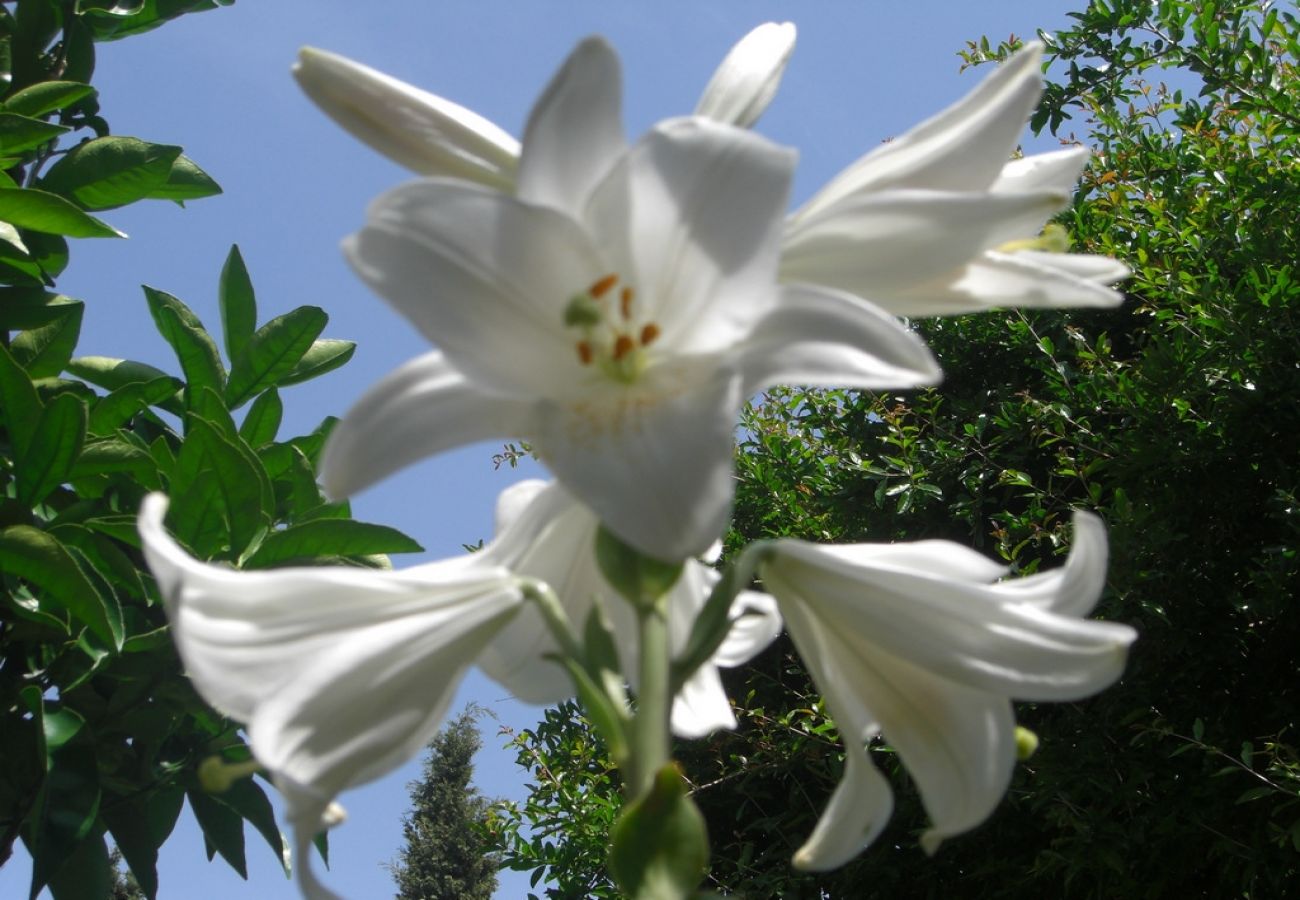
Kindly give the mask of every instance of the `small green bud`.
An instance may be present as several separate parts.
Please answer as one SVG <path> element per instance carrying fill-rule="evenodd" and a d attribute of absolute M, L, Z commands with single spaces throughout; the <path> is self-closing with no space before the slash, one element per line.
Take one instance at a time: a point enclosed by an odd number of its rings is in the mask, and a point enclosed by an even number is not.
<path fill-rule="evenodd" d="M 636 608 L 651 605 L 670 590 L 681 574 L 684 563 L 671 563 L 645 556 L 619 539 L 602 526 L 599 530 L 596 539 L 596 553 L 597 561 L 603 575 L 619 594 Z"/>
<path fill-rule="evenodd" d="M 1022 762 L 1027 760 L 1037 751 L 1039 744 L 1039 738 L 1034 732 L 1022 726 L 1017 726 L 1015 732 L 1016 754 L 1017 760 Z"/>
<path fill-rule="evenodd" d="M 199 763 L 197 773 L 199 784 L 206 793 L 218 794 L 227 792 L 237 780 L 250 776 L 259 770 L 260 766 L 256 761 L 251 759 L 241 763 L 228 764 L 220 756 L 214 755 L 206 758 Z"/>

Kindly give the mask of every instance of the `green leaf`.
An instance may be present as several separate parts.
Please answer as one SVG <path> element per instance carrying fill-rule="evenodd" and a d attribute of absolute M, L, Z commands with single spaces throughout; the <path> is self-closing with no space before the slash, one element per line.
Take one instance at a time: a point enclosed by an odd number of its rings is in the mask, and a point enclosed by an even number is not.
<path fill-rule="evenodd" d="M 121 473 L 129 475 L 141 486 L 150 490 L 159 490 L 162 486 L 156 464 L 149 452 L 131 443 L 118 439 L 111 438 L 106 440 L 93 441 L 85 445 L 70 472 L 68 480 L 75 481 L 95 476 Z"/>
<path fill-rule="evenodd" d="M 232 361 L 239 357 L 253 336 L 256 329 L 257 313 L 254 288 L 237 245 L 232 245 L 220 275 L 218 294 L 224 341 L 228 359 Z"/>
<path fill-rule="evenodd" d="M 91 85 L 72 81 L 46 81 L 26 87 L 16 92 L 3 103 L 5 111 L 31 117 L 40 117 L 56 111 L 66 109 L 85 97 L 95 94 L 96 90 Z"/>
<path fill-rule="evenodd" d="M 88 429 L 92 435 L 109 435 L 124 425 L 134 416 L 140 412 L 174 397 L 183 384 L 178 379 L 165 376 L 144 381 L 132 382 L 114 390 L 94 404 L 90 414 Z"/>
<path fill-rule="evenodd" d="M 19 188 L 0 188 L 0 219 L 19 227 L 35 231 L 74 237 L 126 237 L 123 233 L 84 212 L 74 204 L 60 196 L 35 189 Z"/>
<path fill-rule="evenodd" d="M 222 190 L 218 183 L 188 157 L 181 154 L 173 163 L 165 181 L 148 194 L 148 198 L 170 200 L 182 205 L 184 200 L 199 199 L 220 194 Z"/>
<path fill-rule="evenodd" d="M 0 531 L 0 570 L 24 579 L 40 590 L 38 601 L 43 610 L 54 608 L 66 611 L 78 622 L 89 628 L 93 634 L 110 646 L 120 649 L 122 642 L 121 610 L 112 599 L 102 595 L 83 571 L 74 556 L 54 537 L 34 527 L 23 525 L 15 525 Z"/>
<path fill-rule="evenodd" d="M 323 519 L 304 522 L 268 534 L 259 548 L 244 564 L 249 568 L 258 568 L 294 560 L 305 560 L 328 556 L 361 556 L 379 554 L 422 552 L 423 548 L 409 537 L 390 527 L 342 519 Z"/>
<path fill-rule="evenodd" d="M 154 29 L 175 18 L 188 13 L 214 9 L 234 2 L 234 0 L 81 0 L 85 10 L 79 17 L 79 21 L 84 21 L 96 40 L 115 40 Z"/>
<path fill-rule="evenodd" d="M 282 387 L 303 382 L 318 377 L 343 365 L 351 359 L 355 351 L 356 345 L 353 341 L 331 339 L 321 339 L 316 341 L 289 374 L 279 379 L 277 383 Z"/>
<path fill-rule="evenodd" d="M 78 340 L 85 306 L 79 301 L 70 301 L 54 308 L 64 311 L 59 317 L 44 325 L 24 331 L 12 340 L 11 350 L 16 361 L 25 368 L 32 378 L 54 377 L 61 373 L 69 362 Z"/>
<path fill-rule="evenodd" d="M 220 392 L 224 387 L 225 373 L 215 343 L 196 315 L 180 300 L 169 294 L 145 286 L 143 290 L 158 330 L 175 351 L 187 382 L 190 395 L 204 387 Z"/>
<path fill-rule="evenodd" d="M 623 808 L 610 834 L 611 847 L 609 861 L 610 872 L 628 897 L 638 898 L 685 897 L 693 895 L 705 875 L 709 854 L 706 826 L 703 817 L 689 796 L 683 778 L 673 763 L 669 763 L 658 771 L 648 792 Z"/>
<path fill-rule="evenodd" d="M 283 405 L 276 390 L 270 389 L 259 395 L 250 407 L 239 429 L 240 436 L 252 447 L 257 448 L 271 443 L 275 440 L 283 415 Z"/>
<path fill-rule="evenodd" d="M 14 461 L 18 484 L 17 497 L 20 503 L 30 508 L 40 503 L 54 489 L 68 480 L 75 460 L 85 440 L 86 422 L 86 408 L 80 400 L 68 394 L 61 394 L 46 406 L 36 424 L 26 451 Z"/>
<path fill-rule="evenodd" d="M 595 544 L 596 558 L 602 573 L 610 584 L 635 608 L 650 604 L 667 594 L 680 575 L 683 567 L 682 563 L 670 563 L 646 556 L 623 542 L 602 526 L 597 533 Z"/>
<path fill-rule="evenodd" d="M 86 871 L 80 871 L 79 854 L 85 852 L 81 846 L 87 837 L 99 840 L 99 834 L 93 832 L 100 804 L 101 794 L 93 739 L 88 733 L 80 714 L 44 700 L 42 719 L 47 756 L 48 773 L 41 787 L 36 806 L 25 826 L 24 838 L 33 860 L 31 897 L 35 897 L 41 888 L 58 878 L 58 884 L 70 891 L 76 891 L 71 884 L 78 876 L 90 880 Z M 67 870 L 60 879 L 61 870 Z"/>
<path fill-rule="evenodd" d="M 68 128 L 11 112 L 0 112 L 0 154 L 7 156 L 20 154 L 24 151 L 38 147 L 69 131 Z"/>
<path fill-rule="evenodd" d="M 43 288 L 21 287 L 0 287 L 0 329 L 14 331 L 43 327 L 68 314 L 67 306 L 81 302 L 57 293 L 47 291 Z"/>
<path fill-rule="evenodd" d="M 211 859 L 214 851 L 220 854 L 241 877 L 247 880 L 243 818 L 235 811 L 217 799 L 193 788 L 185 792 L 192 811 L 203 833 Z"/>
<path fill-rule="evenodd" d="M 30 444 L 34 430 L 43 410 L 43 406 L 28 374 L 13 358 L 7 347 L 0 343 L 0 409 L 8 429 L 15 458 L 24 456 Z"/>
<path fill-rule="evenodd" d="M 236 781 L 229 789 L 221 795 L 221 800 L 256 828 L 270 847 L 277 860 L 285 869 L 286 877 L 290 874 L 287 863 L 282 835 L 276 822 L 273 808 L 266 794 L 253 778 L 245 778 Z"/>
<path fill-rule="evenodd" d="M 39 181 L 41 188 L 71 199 L 88 210 L 103 210 L 122 206 L 145 198 L 166 181 L 174 162 L 180 155 L 181 147 L 148 143 L 133 137 L 108 136 L 91 140 L 77 146 L 55 164 Z"/>
<path fill-rule="evenodd" d="M 213 513 L 208 509 L 197 509 L 192 512 L 186 508 L 185 495 L 195 484 L 209 483 L 215 487 L 215 494 L 203 489 L 200 495 L 205 504 L 219 503 L 218 513 L 229 527 L 229 549 L 237 556 L 270 524 L 273 501 L 268 477 L 253 451 L 224 437 L 217 427 L 203 419 L 191 416 L 187 424 L 186 435 L 177 458 L 174 488 L 178 488 L 184 493 L 173 505 L 169 518 L 175 525 L 178 533 L 183 531 L 182 524 L 189 515 L 200 515 L 205 522 Z"/>
<path fill-rule="evenodd" d="M 88 382 L 111 391 L 119 389 L 133 383 L 154 381 L 160 378 L 173 378 L 161 370 L 147 364 L 123 359 L 98 356 L 74 357 L 66 367 L 67 371 Z"/>
<path fill-rule="evenodd" d="M 190 415 L 186 421 L 187 428 L 194 417 L 205 420 L 208 424 L 216 427 L 222 436 L 237 446 L 240 442 L 238 429 L 232 415 L 223 398 L 215 390 L 206 387 L 191 392 L 188 411 Z"/>
<path fill-rule="evenodd" d="M 173 784 L 147 795 L 146 799 L 115 797 L 104 799 L 101 814 L 125 860 L 141 889 L 149 900 L 154 900 L 158 888 L 156 867 L 158 850 L 170 834 L 183 806 L 184 794 L 182 789 Z"/>
<path fill-rule="evenodd" d="M 261 390 L 276 385 L 280 378 L 288 374 L 298 365 L 328 322 L 328 315 L 318 307 L 303 306 L 271 320 L 255 332 L 233 361 L 225 396 L 232 409 L 237 408 Z"/>

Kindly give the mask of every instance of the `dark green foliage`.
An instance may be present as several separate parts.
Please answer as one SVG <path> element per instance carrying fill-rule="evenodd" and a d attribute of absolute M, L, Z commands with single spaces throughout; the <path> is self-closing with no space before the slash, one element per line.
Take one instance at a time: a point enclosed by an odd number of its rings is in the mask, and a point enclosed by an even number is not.
<path fill-rule="evenodd" d="M 1020 574 L 1058 565 L 1069 543 L 1069 509 L 1095 508 L 1109 524 L 1113 562 L 1098 616 L 1134 624 L 1141 633 L 1122 683 L 1082 703 L 1018 707 L 1018 718 L 1042 738 L 1038 753 L 1018 769 L 1006 801 L 985 826 L 947 842 L 932 860 L 916 844 L 926 821 L 916 794 L 886 744 L 873 746 L 873 757 L 894 783 L 899 808 L 873 848 L 838 872 L 810 876 L 790 870 L 788 858 L 810 831 L 841 771 L 839 741 L 790 645 L 780 641 L 744 672 L 726 673 L 742 725 L 736 732 L 677 748 L 711 828 L 714 886 L 736 895 L 803 897 L 1288 897 L 1300 876 L 1300 742 L 1296 734 L 1300 521 L 1300 370 L 1297 283 L 1300 133 L 1300 26 L 1291 3 L 1094 0 L 1069 31 L 1046 36 L 1050 84 L 1034 127 L 1071 128 L 1099 150 L 1072 208 L 1061 217 L 1080 251 L 1118 256 L 1135 270 L 1124 306 L 1114 310 L 1003 312 L 917 323 L 947 372 L 943 387 L 917 394 L 874 396 L 842 391 L 773 390 L 746 416 L 738 461 L 739 485 L 732 549 L 753 538 L 788 534 L 819 541 L 951 539 L 1001 558 Z M 547 738 L 554 768 L 585 735 L 573 729 Z M 1006 54 L 985 40 L 963 55 L 972 63 Z M 598 789 L 585 762 L 562 775 Z M 551 855 L 581 858 L 578 848 L 562 847 Z"/>
<path fill-rule="evenodd" d="M 325 313 L 305 306 L 258 327 L 252 284 L 235 250 L 226 266 L 220 294 L 230 356 L 223 361 L 212 336 L 181 299 L 146 287 L 144 296 L 184 378 L 133 361 L 75 355 L 84 304 L 49 290 L 68 262 L 68 237 L 117 236 L 117 231 L 87 213 L 150 198 L 184 201 L 219 193 L 218 185 L 176 147 L 110 135 L 91 85 L 95 41 L 138 33 L 184 13 L 217 7 L 211 0 L 143 0 L 79 3 L 25 0 L 0 7 L 0 318 L 0 761 L 0 865 L 20 838 L 33 858 L 32 897 L 47 885 L 55 900 L 158 896 L 157 856 L 187 802 L 211 849 L 243 873 L 246 822 L 262 836 L 277 860 L 284 860 L 280 831 L 261 783 L 248 778 L 218 796 L 202 792 L 196 764 L 215 755 L 237 764 L 249 758 L 237 725 L 210 711 L 181 671 L 157 593 L 140 554 L 134 515 L 146 491 L 164 490 L 173 497 L 168 523 L 197 557 L 265 567 L 305 558 L 355 565 L 385 565 L 384 553 L 419 549 L 394 530 L 350 521 L 347 504 L 328 504 L 315 484 L 314 465 L 331 419 L 311 434 L 281 440 L 281 388 L 330 371 L 351 357 L 352 342 L 319 338 Z M 116 875 L 119 858 L 131 868 L 129 882 Z M 231 409 L 252 401 L 238 424 Z"/>
<path fill-rule="evenodd" d="M 471 785 L 474 755 L 483 744 L 476 721 L 483 711 L 471 706 L 446 725 L 430 744 L 422 779 L 410 784 L 412 810 L 402 821 L 406 844 L 392 870 L 400 900 L 490 900 L 496 888 L 498 861 L 492 850 L 493 839 L 489 831 L 492 802 Z"/>

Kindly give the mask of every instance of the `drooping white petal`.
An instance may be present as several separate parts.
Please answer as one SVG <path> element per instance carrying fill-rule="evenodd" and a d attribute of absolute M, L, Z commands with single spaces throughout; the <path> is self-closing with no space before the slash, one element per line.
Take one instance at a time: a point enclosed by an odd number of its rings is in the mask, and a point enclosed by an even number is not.
<path fill-rule="evenodd" d="M 726 668 L 742 665 L 767 648 L 782 633 L 783 621 L 775 600 L 769 595 L 753 591 L 742 591 L 737 596 L 729 612 L 732 627 L 710 660 L 715 665 Z"/>
<path fill-rule="evenodd" d="M 989 190 L 996 193 L 1019 193 L 1046 190 L 1072 194 L 1091 155 L 1089 150 L 1082 146 L 1072 146 L 1061 150 L 1021 157 L 1006 163 Z"/>
<path fill-rule="evenodd" d="M 909 285 L 880 301 L 892 310 L 912 317 L 977 312 L 999 307 L 1032 308 L 1111 307 L 1123 302 L 1123 294 L 1106 286 L 1131 274 L 1126 266 L 1107 257 L 1022 251 L 1007 253 L 990 249 L 947 277 Z"/>
<path fill-rule="evenodd" d="M 1041 92 L 1041 44 L 1031 43 L 998 67 L 969 94 L 950 107 L 858 160 L 837 176 L 793 215 L 794 220 L 824 211 L 854 195 L 894 188 L 913 188 L 962 191 L 983 191 L 993 183 L 1010 155 Z"/>
<path fill-rule="evenodd" d="M 346 497 L 427 456 L 479 440 L 516 437 L 531 430 L 534 405 L 485 391 L 449 364 L 443 353 L 433 351 L 404 364 L 372 386 L 334 428 L 324 447 L 319 476 L 329 497 Z"/>
<path fill-rule="evenodd" d="M 740 364 L 745 374 L 745 395 L 778 384 L 876 389 L 911 387 L 938 383 L 943 374 L 926 345 L 895 317 L 858 298 L 811 284 L 783 285 L 780 306 L 764 318 L 739 348 Z"/>
<path fill-rule="evenodd" d="M 293 72 L 301 87 L 320 108 L 350 133 L 393 161 L 422 175 L 459 177 L 504 191 L 512 190 L 520 151 L 519 143 L 499 127 L 466 108 L 343 57 L 316 48 L 302 48 Z"/>
<path fill-rule="evenodd" d="M 794 24 L 769 22 L 755 28 L 734 46 L 717 69 L 705 88 L 694 114 L 741 127 L 750 127 L 759 118 L 774 96 L 795 45 L 796 29 Z"/>
<path fill-rule="evenodd" d="M 847 749 L 841 779 L 809 838 L 794 855 L 792 862 L 796 868 L 807 871 L 828 871 L 846 864 L 877 837 L 893 812 L 893 797 L 888 782 L 862 750 Z"/>
<path fill-rule="evenodd" d="M 688 679 L 674 699 L 671 711 L 670 726 L 673 734 L 684 739 L 696 739 L 704 737 L 715 731 L 735 729 L 737 723 L 718 671 L 714 665 L 708 664 L 702 666 Z"/>
<path fill-rule="evenodd" d="M 636 144 L 597 189 L 583 218 L 589 229 L 608 248 L 618 273 L 635 288 L 639 304 L 660 329 L 659 344 L 681 353 L 704 352 L 728 347 L 775 302 L 774 280 L 780 231 L 796 154 L 753 133 L 697 117 L 661 122 Z"/>
<path fill-rule="evenodd" d="M 955 271 L 985 250 L 1014 239 L 1037 234 L 1049 217 L 1064 206 L 1068 196 L 1054 192 L 1003 194 L 914 190 L 865 193 L 845 201 L 824 215 L 807 216 L 788 225 L 782 247 L 780 275 L 782 282 L 806 282 L 837 288 L 867 298 L 902 316 L 911 312 L 893 307 L 890 300 L 913 285 L 938 278 Z"/>
<path fill-rule="evenodd" d="M 254 757 L 270 771 L 287 802 L 287 815 L 301 841 L 326 825 L 325 812 L 340 791 L 383 775 L 420 750 L 436 730 L 461 676 L 483 645 L 519 609 L 522 599 L 512 573 L 471 557 L 391 573 L 335 567 L 242 572 L 193 560 L 163 529 L 167 500 L 158 494 L 147 496 L 138 519 L 145 556 L 163 597 L 181 658 L 197 690 L 218 710 L 245 723 Z"/>
<path fill-rule="evenodd" d="M 614 534 L 646 555 L 663 560 L 678 560 L 701 554 L 726 527 L 731 507 L 731 466 L 734 418 L 742 400 L 740 375 L 717 365 L 716 361 L 683 359 L 672 367 L 660 366 L 647 371 L 634 385 L 600 384 L 570 402 L 542 402 L 537 423 L 530 435 L 539 457 L 582 502 L 589 505 Z"/>
<path fill-rule="evenodd" d="M 591 191 L 625 149 L 621 118 L 621 69 L 615 52 L 601 37 L 591 37 L 581 41 L 552 80 L 533 109 L 525 131 L 522 156 L 519 166 L 517 196 L 527 202 L 552 207 L 575 217 Z"/>
<path fill-rule="evenodd" d="M 848 757 L 855 757 L 860 741 L 878 725 L 916 781 L 933 826 L 921 840 L 929 852 L 943 839 L 974 827 L 988 816 L 1005 790 L 1014 760 L 1014 727 L 1010 699 L 1063 700 L 1087 696 L 1107 686 L 1121 674 L 1126 650 L 1136 635 L 1128 626 L 1079 619 L 1103 589 L 1107 551 L 1100 522 L 1082 513 L 1076 517 L 1076 542 L 1064 569 L 1009 582 L 993 583 L 1003 568 L 958 545 L 938 540 L 914 544 L 820 546 L 785 540 L 777 542 L 761 569 L 764 584 L 777 598 L 792 637 L 843 733 Z M 813 838 L 796 859 L 800 865 L 825 869 L 843 863 L 878 831 L 880 821 L 852 819 L 854 812 L 842 803 L 827 808 Z M 863 784 L 842 783 L 836 797 L 870 790 Z M 863 780 L 863 769 L 846 765 L 845 779 Z M 836 838 L 845 822 L 855 825 L 848 838 Z"/>

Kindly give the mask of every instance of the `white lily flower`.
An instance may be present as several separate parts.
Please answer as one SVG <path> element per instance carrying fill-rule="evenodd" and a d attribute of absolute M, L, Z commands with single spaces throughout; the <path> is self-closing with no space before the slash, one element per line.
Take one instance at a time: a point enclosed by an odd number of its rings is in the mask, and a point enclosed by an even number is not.
<path fill-rule="evenodd" d="M 336 54 L 314 48 L 303 48 L 292 71 L 302 89 L 323 111 L 353 135 L 396 163 L 422 175 L 460 178 L 509 193 L 514 192 L 520 151 L 519 142 L 498 126 L 461 105 Z M 766 23 L 751 31 L 728 54 L 707 85 L 696 109 L 697 115 L 748 128 L 760 116 L 776 92 L 796 39 L 793 23 Z"/>
<path fill-rule="evenodd" d="M 674 561 L 702 553 L 724 529 L 730 512 L 732 428 L 743 399 L 772 384 L 793 383 L 878 389 L 933 384 L 940 372 L 924 345 L 892 317 L 841 293 L 812 285 L 777 286 L 778 239 L 795 155 L 748 131 L 700 118 L 669 120 L 629 147 L 620 133 L 620 69 L 614 52 L 599 38 L 581 43 L 538 101 L 526 130 L 515 196 L 454 179 L 432 179 L 401 186 L 373 203 L 366 228 L 345 243 L 346 254 L 363 279 L 440 348 L 401 367 L 370 390 L 335 429 L 325 450 L 321 476 L 332 495 L 351 494 L 417 458 L 486 437 L 526 437 L 558 478 L 620 538 L 650 556 Z"/>
<path fill-rule="evenodd" d="M 597 608 L 611 627 L 624 673 L 637 673 L 639 653 L 635 613 L 601 574 L 593 552 L 599 520 L 557 484 L 534 480 L 517 483 L 502 493 L 497 506 L 497 533 L 509 530 L 523 509 L 535 509 L 548 523 L 528 551 L 513 562 L 515 573 L 546 582 L 560 599 L 573 626 L 580 631 L 592 611 Z M 730 615 L 734 625 L 712 659 L 695 672 L 673 703 L 671 721 L 674 734 L 691 739 L 737 724 L 719 678 L 718 667 L 740 666 L 770 644 L 781 632 L 781 619 L 770 596 L 742 591 L 733 604 Z M 529 605 L 496 636 L 478 659 L 479 668 L 522 701 L 548 705 L 573 696 L 574 688 L 566 672 L 548 657 L 560 649 L 535 608 Z M 684 650 L 699 612 L 719 576 L 707 566 L 691 559 L 667 597 L 670 652 L 676 655 Z"/>
<path fill-rule="evenodd" d="M 1063 569 L 1000 583 L 1007 569 L 962 546 L 944 541 L 886 545 L 817 545 L 779 539 L 759 569 L 765 586 L 777 599 L 789 631 L 840 730 L 846 746 L 844 774 L 810 839 L 794 856 L 797 867 L 824 871 L 844 864 L 878 836 L 892 810 L 892 795 L 886 780 L 870 761 L 865 742 L 880 733 L 889 741 L 916 782 L 932 825 L 920 840 L 929 853 L 944 839 L 982 823 L 1006 791 L 1015 761 L 1015 728 L 1011 700 L 1062 701 L 1087 697 L 1118 679 L 1135 632 L 1125 625 L 1081 619 L 1093 608 L 1104 586 L 1107 550 L 1104 527 L 1094 515 L 1076 512 L 1074 544 Z"/>
<path fill-rule="evenodd" d="M 144 552 L 164 600 L 178 650 L 195 688 L 216 710 L 245 724 L 252 752 L 285 797 L 287 817 L 295 832 L 299 876 L 309 897 L 333 897 L 314 879 L 306 849 L 314 833 L 342 819 L 334 797 L 345 789 L 381 777 L 421 750 L 433 736 L 465 671 L 494 636 L 520 611 L 523 600 L 514 564 L 528 555 L 550 526 L 547 507 L 532 503 L 480 553 L 397 571 L 377 571 L 343 567 L 290 568 L 264 571 L 241 571 L 192 559 L 163 529 L 167 498 L 157 493 L 146 497 L 138 517 Z"/>
<path fill-rule="evenodd" d="M 1020 50 L 956 104 L 854 162 L 789 218 L 783 241 L 781 280 L 834 287 L 868 299 L 898 315 L 910 317 L 971 312 L 998 306 L 1035 307 L 1113 306 L 1123 297 L 1107 286 L 1130 275 L 1128 268 L 1107 257 L 1064 253 L 1064 247 L 1037 237 L 1049 218 L 1065 206 L 1087 160 L 1088 150 L 1077 147 L 1007 162 L 1041 93 L 1041 44 L 1033 43 Z"/>

